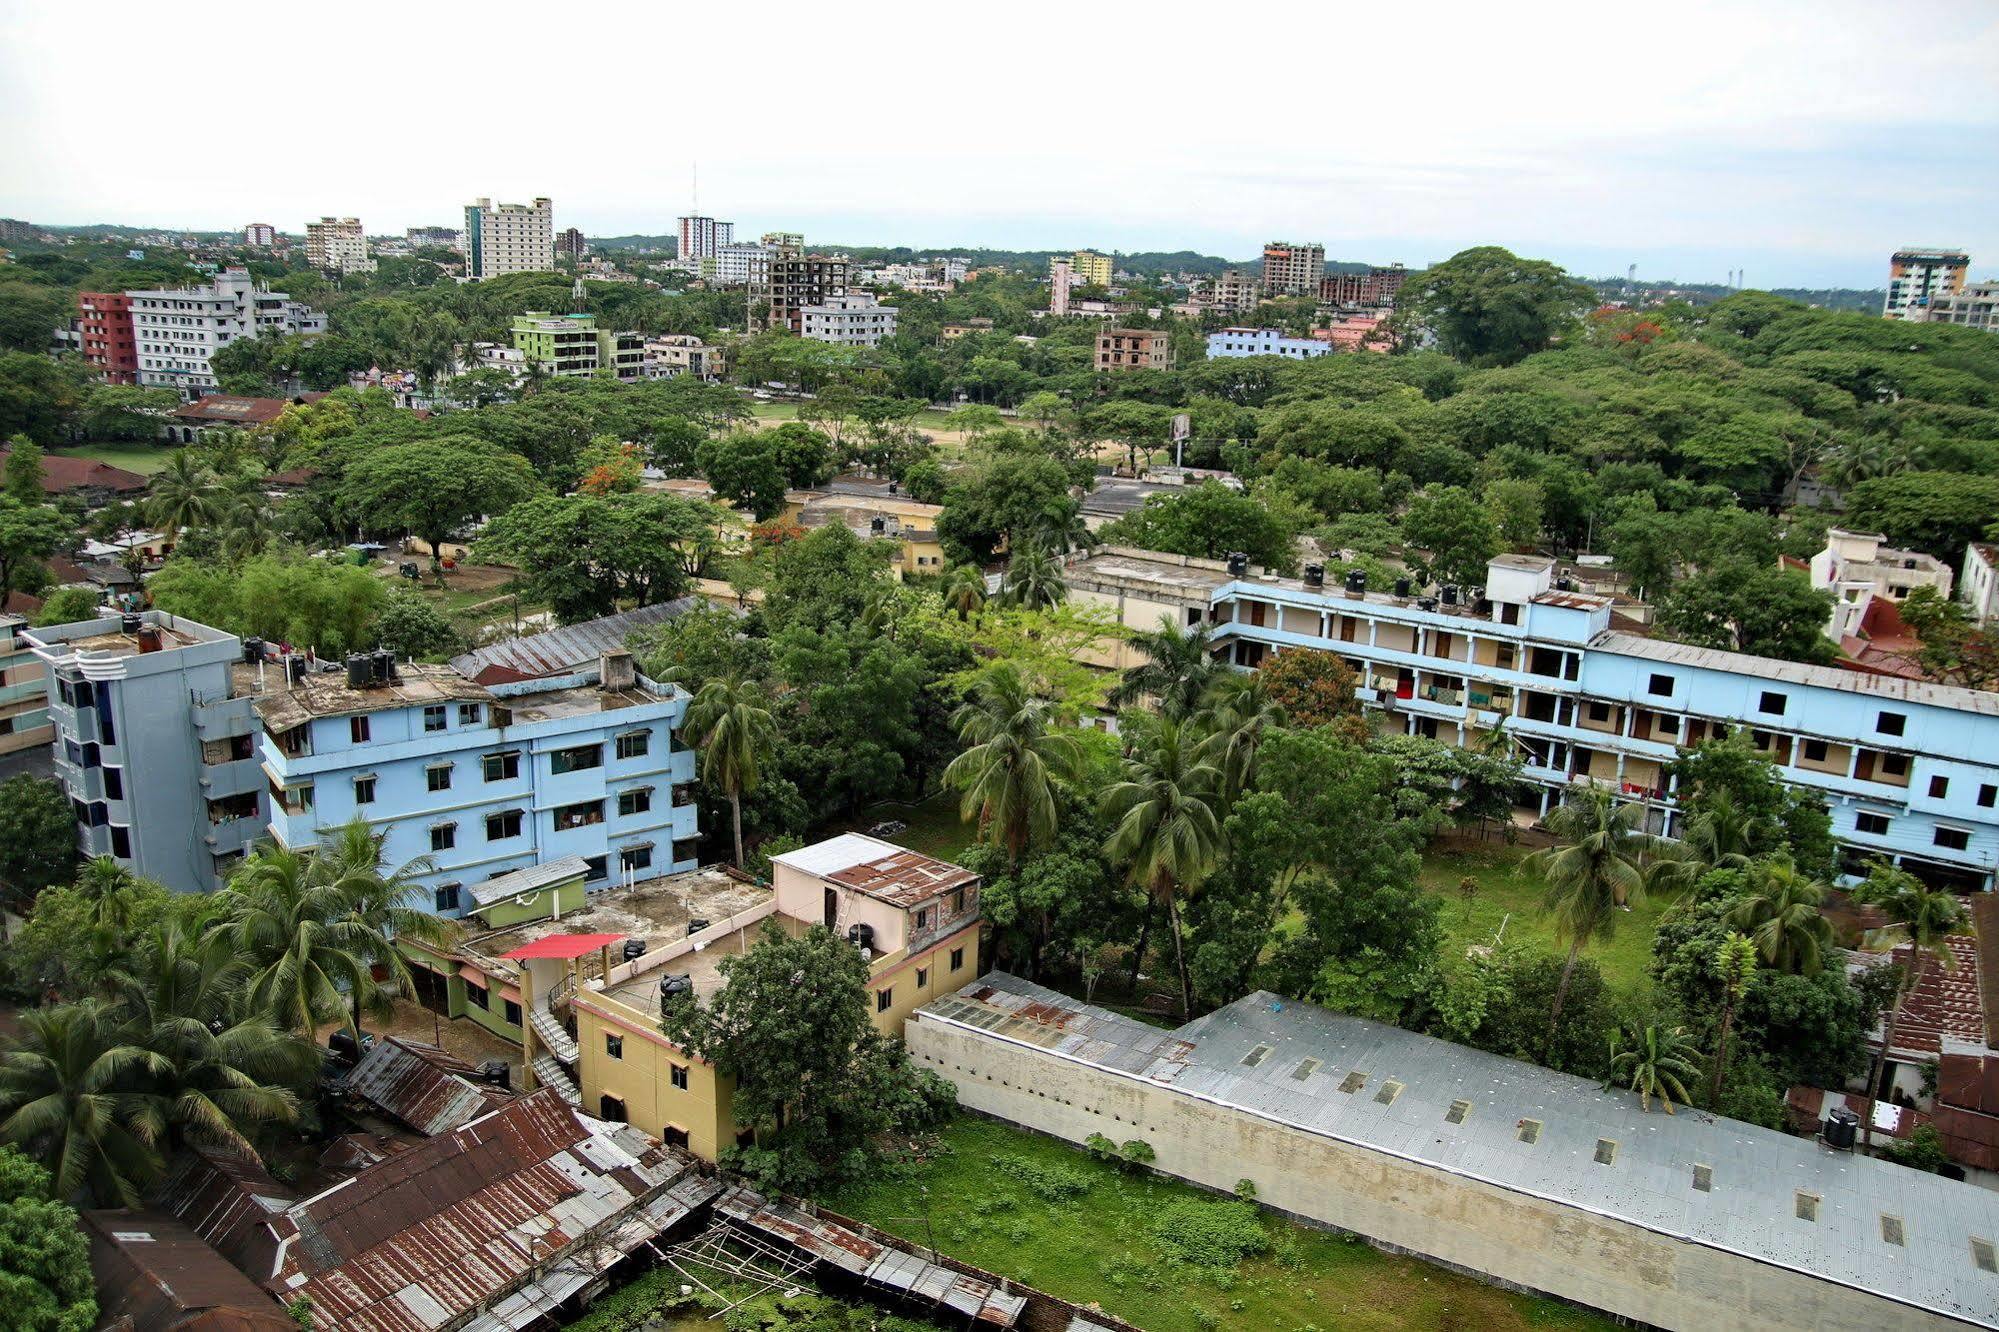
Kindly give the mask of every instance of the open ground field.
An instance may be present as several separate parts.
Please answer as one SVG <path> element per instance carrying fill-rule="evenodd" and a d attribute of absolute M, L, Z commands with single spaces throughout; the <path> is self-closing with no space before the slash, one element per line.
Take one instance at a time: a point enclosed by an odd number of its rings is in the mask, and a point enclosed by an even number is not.
<path fill-rule="evenodd" d="M 74 446 L 51 449 L 49 453 L 54 456 L 86 458 L 130 471 L 150 476 L 162 470 L 176 451 L 173 447 L 147 442 L 123 442 L 97 441 Z"/>
<path fill-rule="evenodd" d="M 1363 1329 L 1463 1328 L 1491 1332 L 1540 1327 L 1604 1329 L 1609 1323 L 1564 1305 L 1501 1290 L 1412 1258 L 1384 1254 L 1363 1243 L 1263 1215 L 1269 1250 L 1222 1273 L 1180 1262 L 1156 1235 L 1160 1221 L 1187 1205 L 1214 1206 L 1213 1196 L 1161 1177 L 1123 1174 L 1062 1143 L 991 1121 L 964 1115 L 941 1134 L 943 1149 L 900 1176 L 823 1199 L 828 1206 L 919 1243 L 929 1243 L 975 1266 L 1029 1283 L 1077 1303 L 1092 1303 L 1154 1332 L 1201 1332 L 1219 1328 L 1279 1332 L 1318 1328 Z M 1047 1202 L 1049 1180 L 1061 1181 L 1071 1196 Z"/>
<path fill-rule="evenodd" d="M 960 820 L 957 794 L 945 790 L 917 804 L 885 803 L 870 807 L 854 820 L 829 830 L 827 836 L 848 831 L 864 831 L 882 822 L 893 820 L 908 823 L 908 828 L 888 839 L 918 852 L 949 861 L 975 840 L 976 826 Z"/>

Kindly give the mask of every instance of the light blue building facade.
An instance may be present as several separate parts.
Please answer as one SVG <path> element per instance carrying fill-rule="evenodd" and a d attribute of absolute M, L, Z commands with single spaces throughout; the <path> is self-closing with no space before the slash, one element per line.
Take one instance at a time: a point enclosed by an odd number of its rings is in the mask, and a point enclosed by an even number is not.
<path fill-rule="evenodd" d="M 633 674 L 628 653 L 606 654 L 598 668 L 552 678 L 482 687 L 447 667 L 402 665 L 392 680 L 357 682 L 348 674 L 312 676 L 257 703 L 264 728 L 260 754 L 272 784 L 270 835 L 283 846 L 306 849 L 358 816 L 383 835 L 389 863 L 421 862 L 414 876 L 438 914 L 456 917 L 474 904 L 470 888 L 484 879 L 571 855 L 587 864 L 586 888 L 598 889 L 698 867 L 694 756 L 675 735 L 689 700 L 684 691 Z"/>
<path fill-rule="evenodd" d="M 1999 855 L 1999 694 L 1696 648 L 1613 629 L 1610 600 L 1564 586 L 1545 557 L 1502 556 L 1492 562 L 1483 588 L 1368 589 L 1362 581 L 1326 586 L 1322 571 L 1309 566 L 1302 581 L 1265 575 L 1245 565 L 1110 548 L 1078 561 L 1069 571 L 1070 596 L 1108 606 L 1131 628 L 1153 628 L 1162 612 L 1183 624 L 1211 624 L 1216 644 L 1237 666 L 1254 667 L 1285 651 L 1337 651 L 1354 671 L 1360 697 L 1384 725 L 1458 745 L 1483 743 L 1497 729 L 1520 759 L 1540 814 L 1577 785 L 1596 785 L 1647 807 L 1649 827 L 1669 837 L 1680 832 L 1675 781 L 1665 768 L 1689 746 L 1743 730 L 1777 764 L 1782 778 L 1825 799 L 1849 874 L 1883 856 L 1935 882 L 1961 889 L 1992 889 Z"/>
<path fill-rule="evenodd" d="M 1231 327 L 1209 334 L 1207 338 L 1207 358 L 1212 359 L 1238 358 L 1257 356 L 1279 356 L 1291 359 L 1308 359 L 1333 353 L 1337 349 L 1330 341 L 1286 336 L 1280 329 Z"/>

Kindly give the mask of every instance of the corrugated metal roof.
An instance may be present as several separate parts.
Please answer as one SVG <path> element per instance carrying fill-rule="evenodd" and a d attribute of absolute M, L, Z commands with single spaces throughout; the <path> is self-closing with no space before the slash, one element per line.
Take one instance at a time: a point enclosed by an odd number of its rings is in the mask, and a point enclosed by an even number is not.
<path fill-rule="evenodd" d="M 772 857 L 773 861 L 838 883 L 896 905 L 907 905 L 929 899 L 952 887 L 973 882 L 978 877 L 966 868 L 859 833 L 845 833 L 822 842 Z"/>
<path fill-rule="evenodd" d="M 973 987 L 919 1009 L 919 1020 L 944 1020 L 1161 1084 L 1178 1092 L 1433 1167 L 1981 1324 L 1999 1328 L 1999 1278 L 1974 1266 L 1969 1240 L 1999 1236 L 1999 1193 L 1702 1112 L 1646 1113 L 1632 1093 L 1260 991 L 1169 1033 L 997 971 Z M 1906 1246 L 1883 1244 L 1878 1221 L 1883 1213 L 1904 1219 Z M 1821 1198 L 1816 1222 L 1795 1216 L 1795 1193 Z M 1711 1168 L 1711 1190 L 1693 1189 L 1692 1166 Z M 1541 1123 L 1536 1142 L 1521 1142 L 1518 1126 L 1529 1118 Z M 1597 1163 L 1597 1143 L 1616 1143 L 1610 1165 Z M 1445 1118 L 1459 1099 L 1471 1105 L 1459 1124 Z M 1384 1104 L 1377 1094 L 1392 1079 L 1402 1090 Z M 1269 1049 L 1251 1065 L 1243 1060 L 1261 1045 Z"/>
<path fill-rule="evenodd" d="M 1588 645 L 1589 651 L 1694 667 L 1770 681 L 1782 681 L 1967 712 L 1999 716 L 1999 692 L 1980 690 L 1855 672 L 1844 669 L 1754 656 L 1616 632 L 1597 635 Z"/>
<path fill-rule="evenodd" d="M 486 685 L 570 674 L 587 665 L 594 665 L 604 651 L 622 649 L 632 632 L 671 621 L 703 601 L 699 597 L 688 596 L 580 623 L 514 638 L 474 650 L 451 659 L 450 666 L 469 679 Z"/>
<path fill-rule="evenodd" d="M 470 886 L 468 891 L 476 904 L 486 906 L 525 893 L 586 876 L 589 866 L 583 857 L 571 855 L 490 878 Z"/>
<path fill-rule="evenodd" d="M 200 1328 L 213 1332 L 226 1328 L 249 1332 L 295 1332 L 296 1324 L 270 1297 L 182 1222 L 156 1212 L 116 1209 L 83 1212 L 82 1220 L 90 1238 L 90 1258 L 105 1326 L 120 1318 L 139 1328 Z"/>
<path fill-rule="evenodd" d="M 345 1081 L 345 1090 L 370 1102 L 398 1121 L 423 1134 L 433 1135 L 451 1130 L 485 1114 L 512 1099 L 510 1091 L 476 1080 L 477 1068 L 433 1046 L 390 1035 L 367 1051 Z"/>

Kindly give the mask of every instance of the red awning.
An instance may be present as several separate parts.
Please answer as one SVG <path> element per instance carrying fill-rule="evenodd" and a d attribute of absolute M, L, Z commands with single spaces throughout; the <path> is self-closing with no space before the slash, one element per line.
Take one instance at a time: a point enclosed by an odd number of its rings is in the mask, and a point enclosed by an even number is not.
<path fill-rule="evenodd" d="M 567 935 L 550 935 L 523 945 L 503 955 L 508 960 L 539 958 L 572 959 L 584 956 L 610 944 L 620 942 L 625 936 L 621 934 L 571 934 Z"/>

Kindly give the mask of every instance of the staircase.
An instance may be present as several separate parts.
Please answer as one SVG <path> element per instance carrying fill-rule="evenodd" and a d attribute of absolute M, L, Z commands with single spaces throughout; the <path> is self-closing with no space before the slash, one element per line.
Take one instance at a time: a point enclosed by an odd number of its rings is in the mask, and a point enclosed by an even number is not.
<path fill-rule="evenodd" d="M 570 1037 L 564 1027 L 540 1001 L 528 1011 L 528 1018 L 537 1039 L 545 1048 L 564 1064 L 574 1065 L 578 1059 L 579 1051 L 576 1041 Z"/>
<path fill-rule="evenodd" d="M 540 1086 L 554 1088 L 569 1104 L 581 1108 L 580 1091 L 560 1064 L 546 1053 L 536 1056 L 533 1066 L 536 1079 Z"/>

